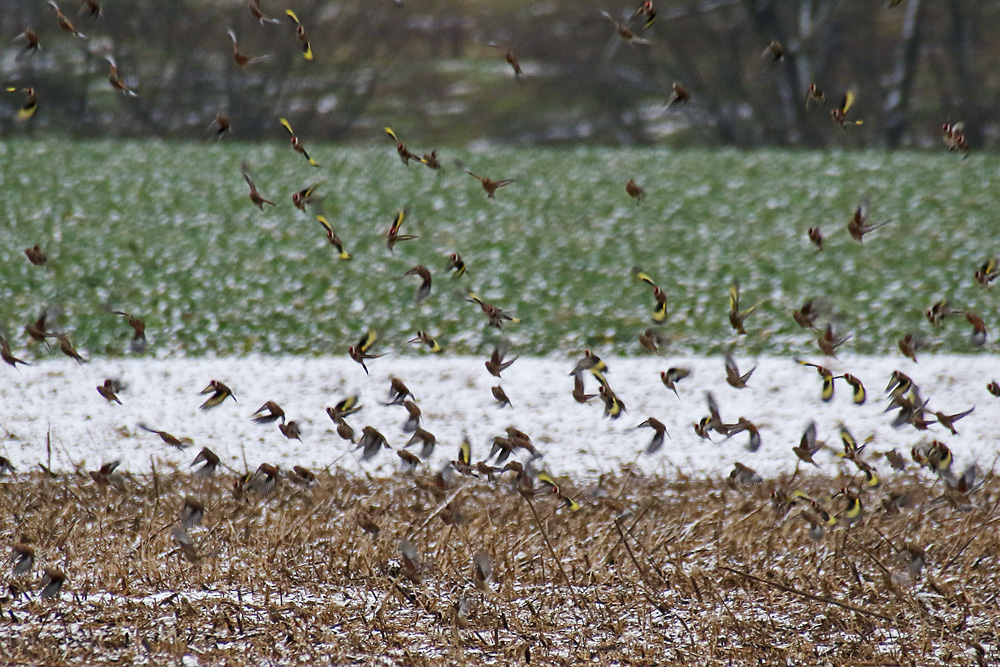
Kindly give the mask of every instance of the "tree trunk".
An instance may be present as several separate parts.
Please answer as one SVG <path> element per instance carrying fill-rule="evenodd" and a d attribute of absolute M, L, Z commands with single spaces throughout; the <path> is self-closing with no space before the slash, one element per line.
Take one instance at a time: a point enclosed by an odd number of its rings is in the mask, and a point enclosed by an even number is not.
<path fill-rule="evenodd" d="M 884 131 L 884 144 L 890 148 L 896 148 L 900 146 L 906 131 L 909 119 L 909 109 L 912 90 L 919 61 L 921 34 L 921 0 L 909 0 L 903 22 L 901 38 L 896 50 L 894 67 L 884 107 L 885 116 Z"/>

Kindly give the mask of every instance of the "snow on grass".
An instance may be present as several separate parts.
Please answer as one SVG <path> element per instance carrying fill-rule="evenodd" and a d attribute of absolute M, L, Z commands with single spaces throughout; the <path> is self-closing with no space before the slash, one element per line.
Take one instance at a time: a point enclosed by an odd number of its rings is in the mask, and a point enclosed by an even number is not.
<path fill-rule="evenodd" d="M 398 457 L 386 450 L 371 462 L 361 463 L 348 442 L 340 438 L 324 409 L 350 394 L 360 394 L 364 410 L 348 419 L 358 435 L 366 424 L 379 429 L 397 451 L 410 436 L 400 430 L 407 416 L 402 407 L 384 406 L 391 376 L 404 380 L 423 412 L 421 425 L 436 435 L 439 444 L 427 466 L 436 470 L 457 457 L 458 445 L 467 433 L 473 447 L 473 461 L 487 457 L 492 439 L 512 425 L 529 434 L 544 457 L 535 464 L 555 474 L 590 478 L 630 466 L 650 474 L 726 475 L 737 460 L 769 477 L 796 468 L 793 451 L 810 419 L 817 422 L 819 438 L 840 449 L 839 426 L 846 425 L 859 442 L 874 438 L 867 451 L 881 453 L 894 448 L 907 456 L 912 445 L 938 438 L 954 451 L 956 472 L 972 461 L 989 470 L 1000 450 L 996 429 L 999 400 L 988 393 L 985 384 L 1000 376 L 1000 361 L 990 357 L 926 355 L 918 364 L 899 358 L 848 356 L 827 363 L 835 373 L 850 372 L 865 382 L 869 396 L 865 405 L 854 406 L 849 387 L 838 380 L 835 398 L 828 404 L 820 400 L 821 378 L 812 370 L 784 357 L 736 357 L 743 372 L 757 366 L 745 390 L 726 386 L 721 357 L 608 359 L 608 380 L 629 410 L 616 422 L 603 417 L 599 398 L 584 406 L 571 398 L 573 359 L 521 358 L 503 373 L 502 384 L 514 407 L 499 410 L 489 390 L 497 384 L 478 357 L 387 357 L 369 361 L 370 377 L 348 357 L 260 357 L 201 359 L 95 359 L 85 365 L 59 360 L 6 371 L 0 394 L 3 454 L 22 470 L 47 461 L 46 432 L 51 431 L 53 468 L 66 470 L 83 463 L 90 469 L 120 457 L 126 470 L 148 472 L 152 457 L 187 465 L 203 445 L 218 453 L 225 463 L 240 471 L 267 462 L 281 466 L 334 467 L 386 476 L 398 469 Z M 885 414 L 884 388 L 893 369 L 905 371 L 930 399 L 929 409 L 951 414 L 976 406 L 975 412 L 957 423 L 957 437 L 936 424 L 923 432 L 890 426 L 894 413 Z M 692 424 L 708 413 L 704 394 L 711 390 L 727 424 L 745 416 L 759 427 L 763 444 L 757 452 L 746 451 L 747 434 L 705 442 L 694 433 Z M 275 425 L 253 425 L 250 415 L 267 400 L 275 400 L 302 429 L 302 442 L 285 439 Z M 213 378 L 226 383 L 237 397 L 205 413 L 197 408 L 206 397 L 198 394 Z M 658 454 L 643 454 L 653 431 L 633 428 L 650 416 L 665 423 L 671 437 Z M 195 446 L 182 453 L 165 446 L 157 436 L 137 429 L 138 422 L 194 440 Z M 694 374 L 679 383 L 679 399 L 662 385 L 657 372 L 672 366 L 690 367 Z M 95 389 L 106 378 L 120 379 L 127 387 L 119 394 L 124 405 L 108 404 Z M 820 466 L 835 471 L 838 459 L 829 451 L 815 455 Z M 870 452 L 867 459 L 886 472 L 884 459 Z M 597 383 L 588 375 L 588 392 L 597 393 Z"/>

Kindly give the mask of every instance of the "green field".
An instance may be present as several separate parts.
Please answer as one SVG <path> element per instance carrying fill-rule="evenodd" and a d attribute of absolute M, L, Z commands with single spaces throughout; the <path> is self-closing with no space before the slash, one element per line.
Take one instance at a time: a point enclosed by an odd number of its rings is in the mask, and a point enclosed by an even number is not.
<path fill-rule="evenodd" d="M 495 341 L 479 309 L 461 299 L 470 290 L 524 320 L 509 330 L 519 354 L 547 354 L 594 346 L 606 354 L 639 354 L 637 335 L 650 325 L 651 290 L 631 276 L 630 267 L 640 264 L 669 294 L 669 317 L 663 329 L 671 353 L 716 353 L 737 344 L 728 320 L 727 285 L 739 278 L 748 305 L 764 300 L 738 344 L 748 353 L 815 353 L 814 335 L 796 327 L 789 312 L 810 296 L 828 296 L 842 330 L 855 336 L 843 349 L 861 353 L 891 352 L 903 332 L 921 332 L 938 351 L 971 352 L 966 323 L 957 316 L 935 331 L 922 314 L 938 298 L 980 313 L 992 329 L 997 323 L 998 289 L 980 289 L 971 274 L 987 257 L 1000 254 L 999 158 L 976 154 L 966 160 L 940 153 L 504 149 L 443 151 L 444 172 L 401 164 L 388 140 L 366 149 L 305 144 L 323 167 L 313 170 L 283 142 L 273 144 L 174 144 L 155 142 L 75 142 L 48 138 L 0 143 L 0 227 L 0 324 L 23 350 L 22 328 L 46 306 L 62 311 L 51 328 L 70 331 L 77 346 L 94 355 L 125 355 L 130 329 L 105 307 L 131 311 L 146 320 L 153 354 L 340 354 L 367 327 L 379 330 L 382 351 L 424 353 L 406 341 L 419 328 L 435 334 L 451 353 L 483 352 Z M 354 259 L 340 262 L 315 220 L 291 206 L 291 193 L 319 181 L 327 213 Z M 894 221 L 858 245 L 846 233 L 847 219 L 862 198 L 870 198 L 872 221 Z M 241 160 L 250 161 L 260 191 L 280 205 L 261 213 L 252 205 L 240 173 Z M 418 279 L 401 275 L 419 262 L 435 273 L 432 295 L 422 306 L 412 302 Z M 488 201 L 477 182 L 462 172 L 457 162 L 480 174 L 518 180 Z M 397 209 L 410 211 L 401 232 L 420 236 L 387 251 L 383 235 Z M 459 252 L 469 265 L 469 275 L 452 281 L 443 270 L 450 252 Z M 818 255 L 806 238 L 806 228 L 817 225 L 829 236 L 826 251 Z M 50 256 L 47 268 L 31 266 L 22 250 L 37 243 Z M 624 183 L 633 176 L 648 194 L 638 207 L 625 193 Z"/>

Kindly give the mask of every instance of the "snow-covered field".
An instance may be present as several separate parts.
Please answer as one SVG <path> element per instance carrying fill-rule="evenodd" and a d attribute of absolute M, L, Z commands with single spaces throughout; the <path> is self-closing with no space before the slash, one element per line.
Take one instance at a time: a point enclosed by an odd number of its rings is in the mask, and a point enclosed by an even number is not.
<path fill-rule="evenodd" d="M 957 470 L 974 461 L 990 470 L 1000 450 L 1000 400 L 987 393 L 986 383 L 1000 377 L 1000 358 L 927 355 L 916 364 L 899 357 L 847 357 L 829 362 L 833 372 L 850 372 L 866 383 L 868 401 L 854 406 L 849 387 L 838 380 L 835 398 L 828 404 L 820 400 L 821 379 L 815 372 L 786 357 L 737 358 L 743 372 L 758 364 L 746 390 L 726 386 L 722 358 L 608 358 L 610 383 L 629 411 L 616 422 L 603 417 L 599 398 L 584 406 L 571 397 L 573 359 L 521 358 L 503 373 L 502 384 L 514 408 L 499 409 L 489 389 L 498 382 L 486 372 L 481 357 L 390 357 L 369 361 L 370 377 L 350 358 L 259 357 L 161 360 L 95 359 L 84 365 L 61 359 L 5 372 L 5 381 L 0 390 L 0 452 L 22 470 L 47 461 L 46 432 L 51 432 L 51 465 L 64 471 L 82 463 L 90 469 L 120 457 L 124 471 L 149 472 L 153 458 L 187 466 L 204 445 L 237 470 L 254 469 L 262 462 L 320 468 L 334 466 L 385 476 L 400 468 L 396 454 L 384 451 L 371 462 L 361 463 L 349 443 L 338 436 L 324 409 L 350 394 L 360 394 L 363 410 L 348 419 L 358 434 L 368 424 L 382 432 L 397 451 L 410 437 L 401 430 L 407 414 L 402 407 L 384 406 L 391 376 L 405 381 L 423 412 L 422 426 L 436 435 L 439 444 L 428 464 L 434 470 L 454 459 L 464 434 L 471 439 L 474 461 L 487 456 L 492 438 L 512 425 L 529 434 L 544 457 L 536 464 L 554 474 L 586 479 L 633 464 L 646 473 L 726 475 L 737 460 L 767 476 L 794 469 L 797 460 L 791 450 L 811 419 L 817 422 L 819 438 L 840 448 L 839 427 L 843 422 L 860 443 L 871 436 L 870 453 L 896 449 L 907 456 L 912 445 L 938 438 L 954 451 Z M 930 400 L 929 409 L 951 414 L 976 406 L 975 412 L 957 423 L 958 437 L 936 424 L 926 431 L 892 427 L 882 391 L 895 368 L 907 373 Z M 757 452 L 746 451 L 747 434 L 702 441 L 691 425 L 707 413 L 705 391 L 713 391 L 726 423 L 745 416 L 759 427 L 763 444 Z M 286 439 L 274 424 L 256 426 L 249 418 L 267 400 L 275 400 L 302 429 L 302 442 Z M 198 394 L 213 378 L 226 383 L 237 398 L 204 413 L 197 408 L 206 397 Z M 649 416 L 665 423 L 671 438 L 654 456 L 642 453 L 653 435 L 650 429 L 633 429 Z M 185 453 L 165 446 L 157 436 L 137 429 L 139 422 L 195 441 Z M 658 373 L 673 365 L 691 368 L 693 375 L 679 383 L 679 399 L 662 385 Z M 107 378 L 120 379 L 126 387 L 120 394 L 123 405 L 109 404 L 95 389 Z M 815 457 L 821 468 L 835 469 L 837 457 L 822 451 Z M 884 469 L 885 460 L 872 454 L 867 459 Z M 596 393 L 596 382 L 588 376 L 587 392 Z"/>

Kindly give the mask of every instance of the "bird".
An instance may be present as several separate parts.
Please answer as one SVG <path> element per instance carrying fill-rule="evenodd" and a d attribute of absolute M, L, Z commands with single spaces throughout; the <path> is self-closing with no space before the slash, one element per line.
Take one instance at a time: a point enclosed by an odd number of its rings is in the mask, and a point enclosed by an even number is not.
<path fill-rule="evenodd" d="M 248 0 L 248 10 L 252 17 L 259 22 L 261 26 L 268 24 L 279 24 L 280 20 L 275 18 L 266 16 L 261 9 L 259 0 Z"/>
<path fill-rule="evenodd" d="M 205 464 L 194 473 L 196 477 L 212 477 L 221 461 L 219 456 L 207 447 L 203 447 L 192 463 L 191 468 L 201 463 Z"/>
<path fill-rule="evenodd" d="M 653 293 L 655 304 L 652 316 L 653 323 L 662 324 L 667 319 L 667 298 L 665 293 L 641 267 L 635 266 L 632 270 L 634 276 L 639 280 L 649 285 L 653 288 Z"/>
<path fill-rule="evenodd" d="M 485 302 L 475 293 L 470 293 L 466 299 L 467 302 L 474 303 L 480 306 L 481 310 L 487 318 L 489 327 L 501 329 L 504 322 L 519 323 L 521 320 L 506 313 L 496 306 Z"/>
<path fill-rule="evenodd" d="M 423 330 L 418 330 L 415 337 L 407 341 L 407 343 L 422 343 L 429 348 L 431 353 L 436 354 L 443 352 L 443 347 L 431 336 Z"/>
<path fill-rule="evenodd" d="M 456 279 L 462 277 L 467 271 L 467 266 L 460 255 L 457 253 L 450 253 L 446 267 L 447 271 L 455 270 L 451 278 Z"/>
<path fill-rule="evenodd" d="M 811 363 L 800 359 L 795 359 L 796 362 L 802 365 L 815 368 L 823 381 L 821 393 L 821 401 L 828 402 L 833 398 L 835 391 L 835 377 L 831 371 L 827 368 L 818 364 Z"/>
<path fill-rule="evenodd" d="M 408 213 L 405 209 L 399 211 L 394 218 L 389 229 L 386 233 L 387 247 L 391 252 L 397 242 L 412 240 L 418 237 L 410 235 L 400 235 L 399 230 Z"/>
<path fill-rule="evenodd" d="M 251 57 L 239 49 L 236 33 L 233 29 L 228 29 L 227 34 L 230 38 L 232 42 L 232 57 L 237 66 L 242 68 L 248 65 L 254 65 L 268 60 L 268 56 L 261 56 Z"/>
<path fill-rule="evenodd" d="M 264 424 L 271 423 L 280 419 L 284 424 L 285 420 L 285 411 L 275 402 L 269 400 L 254 412 L 252 416 L 252 421 L 256 424 Z"/>
<path fill-rule="evenodd" d="M 618 21 L 606 11 L 601 11 L 602 15 L 614 24 L 616 32 L 621 41 L 630 45 L 648 45 L 652 43 L 649 40 L 639 37 L 624 23 Z"/>
<path fill-rule="evenodd" d="M 247 480 L 243 486 L 246 491 L 264 496 L 270 495 L 276 487 L 280 477 L 280 470 L 278 466 L 266 463 L 262 463 L 254 473 Z"/>
<path fill-rule="evenodd" d="M 737 389 L 746 388 L 746 383 L 749 379 L 755 370 L 756 366 L 746 373 L 741 375 L 736 362 L 728 353 L 725 358 L 725 362 L 726 380 L 729 385 Z"/>
<path fill-rule="evenodd" d="M 182 451 L 193 444 L 192 439 L 187 437 L 179 438 L 165 431 L 153 429 L 143 423 L 139 423 L 138 427 L 143 430 L 157 435 L 167 445 Z"/>
<path fill-rule="evenodd" d="M 0 359 L 15 368 L 17 368 L 17 364 L 32 365 L 14 356 L 11 351 L 9 343 L 3 336 L 0 336 Z"/>
<path fill-rule="evenodd" d="M 52 7 L 56 14 L 56 18 L 59 25 L 62 30 L 80 39 L 85 39 L 88 37 L 77 30 L 61 11 L 55 0 L 49 0 L 48 4 Z"/>
<path fill-rule="evenodd" d="M 920 349 L 923 345 L 923 341 L 914 334 L 912 333 L 908 333 L 898 340 L 897 344 L 900 351 L 903 355 L 909 358 L 915 363 L 917 362 L 916 351 Z"/>
<path fill-rule="evenodd" d="M 81 365 L 87 361 L 74 348 L 67 334 L 63 333 L 48 333 L 44 336 L 48 338 L 51 337 L 56 338 L 59 342 L 61 352 L 66 356 L 75 360 Z"/>
<path fill-rule="evenodd" d="M 224 136 L 230 132 L 231 128 L 231 120 L 228 114 L 224 112 L 217 112 L 214 117 L 208 128 L 214 132 L 214 137 L 216 141 L 220 141 Z"/>
<path fill-rule="evenodd" d="M 572 394 L 573 398 L 579 403 L 584 404 L 588 403 L 591 399 L 597 396 L 597 394 L 589 394 L 585 393 L 583 377 L 583 371 L 572 373 L 574 380 L 574 388 Z"/>
<path fill-rule="evenodd" d="M 100 4 L 95 0 L 82 0 L 82 4 L 78 12 L 79 16 L 86 12 L 92 18 L 96 20 L 104 15 Z"/>
<path fill-rule="evenodd" d="M 685 87 L 676 81 L 672 83 L 672 93 L 664 109 L 664 112 L 674 106 L 677 105 L 685 104 L 691 101 L 692 97 Z"/>
<path fill-rule="evenodd" d="M 967 322 L 974 328 L 970 337 L 971 344 L 975 347 L 981 347 L 985 344 L 987 337 L 987 330 L 984 322 L 978 314 L 966 310 L 965 315 Z"/>
<path fill-rule="evenodd" d="M 486 368 L 490 374 L 498 378 L 501 378 L 501 372 L 511 366 L 518 358 L 518 357 L 505 361 L 504 359 L 509 351 L 511 343 L 509 339 L 505 337 L 498 342 L 493 351 L 489 360 L 485 364 Z"/>
<path fill-rule="evenodd" d="M 292 440 L 292 439 L 301 441 L 301 432 L 297 422 L 290 420 L 286 423 L 284 422 L 278 425 L 279 430 L 287 439 Z"/>
<path fill-rule="evenodd" d="M 934 414 L 940 424 L 946 428 L 954 435 L 958 435 L 957 431 L 954 426 L 954 423 L 970 414 L 974 411 L 975 407 L 974 405 L 973 407 L 965 411 L 953 414 L 950 415 L 936 410 L 933 414 Z"/>
<path fill-rule="evenodd" d="M 207 399 L 206 399 L 199 409 L 205 411 L 216 407 L 220 405 L 228 398 L 233 398 L 234 402 L 238 402 L 231 389 L 223 383 L 212 379 L 208 386 L 199 393 L 202 394 L 213 394 Z"/>
<path fill-rule="evenodd" d="M 827 327 L 817 340 L 818 346 L 825 356 L 836 357 L 836 350 L 851 338 L 852 334 L 840 337 L 835 336 L 832 323 L 828 323 Z"/>
<path fill-rule="evenodd" d="M 119 491 L 125 491 L 126 488 L 124 479 L 122 475 L 114 472 L 120 464 L 120 460 L 114 460 L 103 464 L 97 471 L 87 471 L 94 482 L 101 488 L 112 487 Z"/>
<path fill-rule="evenodd" d="M 483 189 L 486 192 L 489 199 L 494 199 L 496 191 L 501 188 L 505 187 L 515 182 L 516 179 L 501 179 L 495 181 L 487 177 L 480 176 L 466 169 L 466 173 L 480 181 Z"/>
<path fill-rule="evenodd" d="M 111 379 L 106 379 L 102 385 L 97 386 L 97 392 L 110 403 L 118 403 L 120 406 L 122 403 L 116 394 L 116 387 L 117 383 Z"/>
<path fill-rule="evenodd" d="M 748 451 L 755 452 L 760 448 L 762 442 L 759 430 L 755 424 L 744 417 L 740 417 L 735 424 L 727 425 L 727 438 L 731 437 L 739 433 L 744 432 L 749 433 L 749 439 L 746 448 Z"/>
<path fill-rule="evenodd" d="M 16 468 L 12 464 L 10 460 L 5 457 L 0 456 L 0 478 L 8 473 L 16 474 Z"/>
<path fill-rule="evenodd" d="M 25 45 L 18 57 L 18 59 L 26 53 L 30 52 L 32 53 L 37 52 L 40 48 L 40 39 L 37 31 L 29 27 L 13 38 L 12 42 L 19 42 L 24 41 Z"/>
<path fill-rule="evenodd" d="M 816 247 L 818 251 L 823 251 L 824 247 L 825 237 L 818 226 L 808 228 L 807 235 L 809 239 Z"/>
<path fill-rule="evenodd" d="M 853 391 L 852 395 L 852 399 L 855 405 L 863 405 L 866 401 L 867 394 L 862 381 L 855 376 L 849 373 L 845 373 L 837 377 L 842 379 L 850 385 Z"/>
<path fill-rule="evenodd" d="M 604 415 L 613 421 L 621 417 L 622 414 L 628 412 L 625 404 L 606 383 L 602 383 L 599 388 L 599 396 L 604 400 L 605 404 Z"/>
<path fill-rule="evenodd" d="M 421 443 L 422 447 L 418 456 L 422 459 L 427 459 L 432 455 L 437 443 L 436 436 L 432 433 L 418 426 L 413 432 L 412 436 L 404 445 L 404 449 L 414 444 Z"/>
<path fill-rule="evenodd" d="M 498 385 L 491 388 L 492 394 L 497 401 L 500 408 L 509 407 L 513 408 L 511 401 L 501 386 Z"/>
<path fill-rule="evenodd" d="M 640 203 L 645 193 L 642 187 L 639 186 L 633 179 L 629 179 L 625 186 L 627 194 L 632 198 L 636 200 L 637 205 Z"/>
<path fill-rule="evenodd" d="M 862 125 L 864 121 L 858 120 L 847 120 L 847 115 L 854 104 L 856 96 L 854 92 L 849 90 L 845 93 L 839 106 L 831 110 L 830 114 L 833 121 L 843 129 L 848 125 Z"/>
<path fill-rule="evenodd" d="M 128 97 L 137 97 L 138 93 L 125 80 L 119 73 L 115 59 L 109 55 L 105 57 L 109 65 L 109 72 L 108 79 L 112 88 L 122 93 Z"/>
<path fill-rule="evenodd" d="M 806 110 L 809 110 L 812 103 L 821 106 L 825 103 L 826 99 L 823 91 L 818 87 L 816 83 L 811 83 L 806 92 Z"/>
<path fill-rule="evenodd" d="M 38 243 L 32 247 L 24 249 L 24 252 L 30 263 L 36 266 L 44 266 L 48 260 L 48 258 L 41 249 Z"/>
<path fill-rule="evenodd" d="M 336 403 L 334 407 L 325 409 L 334 421 L 352 415 L 361 410 L 360 397 L 355 395 L 344 398 Z"/>
<path fill-rule="evenodd" d="M 472 577 L 473 582 L 477 589 L 486 594 L 493 593 L 490 584 L 493 574 L 493 565 L 489 554 L 482 552 L 477 552 L 473 558 Z"/>
<path fill-rule="evenodd" d="M 740 282 L 735 280 L 729 289 L 729 299 L 730 305 L 729 320 L 732 327 L 738 334 L 745 335 L 746 331 L 744 326 L 744 322 L 747 317 L 753 313 L 762 302 L 759 302 L 745 311 L 740 309 Z"/>
<path fill-rule="evenodd" d="M 252 203 L 262 211 L 264 204 L 268 204 L 272 206 L 277 206 L 274 202 L 263 197 L 256 188 L 255 184 L 250 175 L 249 170 L 249 165 L 244 162 L 241 168 L 241 173 L 250 189 L 249 195 Z"/>
<path fill-rule="evenodd" d="M 645 449 L 645 453 L 649 455 L 653 454 L 661 448 L 664 442 L 664 437 L 670 437 L 664 424 L 653 417 L 649 417 L 635 428 L 649 427 L 654 431 L 654 435 L 652 439 Z"/>
<path fill-rule="evenodd" d="M 23 92 L 25 95 L 25 104 L 17 111 L 17 120 L 23 122 L 29 120 L 35 115 L 38 105 L 38 97 L 36 91 L 33 87 L 22 88 L 10 87 L 6 87 L 6 92 Z"/>
<path fill-rule="evenodd" d="M 422 574 L 423 566 L 420 561 L 418 553 L 415 546 L 407 540 L 402 540 L 399 545 L 399 551 L 401 555 L 402 565 L 399 572 L 407 579 L 413 583 L 419 585 L 422 583 Z"/>
<path fill-rule="evenodd" d="M 369 461 L 379 453 L 383 447 L 390 448 L 386 438 L 381 433 L 371 426 L 365 426 L 362 430 L 362 435 L 357 444 L 357 448 L 363 450 L 362 455 L 362 461 Z"/>
<path fill-rule="evenodd" d="M 201 525 L 205 514 L 205 507 L 203 503 L 191 497 L 186 497 L 182 508 L 181 517 L 178 523 L 186 530 Z"/>
<path fill-rule="evenodd" d="M 815 422 L 810 422 L 803 434 L 798 445 L 793 447 L 793 451 L 802 462 L 809 463 L 819 466 L 815 462 L 812 457 L 816 453 L 823 447 L 823 443 L 816 439 L 816 427 Z"/>
<path fill-rule="evenodd" d="M 280 118 L 279 122 L 291 136 L 290 143 L 293 149 L 304 157 L 309 164 L 314 167 L 319 167 L 320 165 L 308 155 L 300 139 L 296 135 L 289 122 L 286 118 Z"/>
<path fill-rule="evenodd" d="M 55 597 L 59 594 L 67 578 L 65 574 L 57 568 L 50 567 L 45 569 L 40 585 L 40 598 L 47 599 Z"/>
<path fill-rule="evenodd" d="M 422 412 L 418 405 L 413 401 L 409 400 L 404 400 L 401 405 L 407 410 L 408 416 L 402 427 L 402 431 L 405 433 L 411 433 L 416 431 L 419 425 Z"/>
<path fill-rule="evenodd" d="M 874 225 L 868 224 L 868 211 L 867 204 L 863 203 L 857 206 L 853 215 L 848 222 L 847 227 L 849 233 L 855 241 L 862 242 L 865 235 L 884 226 L 889 224 L 891 220 Z"/>
<path fill-rule="evenodd" d="M 984 287 L 989 287 L 992 282 L 1000 276 L 1000 263 L 996 257 L 986 260 L 974 273 L 974 278 L 978 284 Z"/>
<path fill-rule="evenodd" d="M 390 387 L 388 391 L 388 401 L 384 405 L 388 406 L 399 405 L 404 405 L 405 400 L 409 397 L 415 399 L 415 397 L 402 380 L 397 377 L 390 377 Z"/>
<path fill-rule="evenodd" d="M 987 390 L 992 396 L 1000 397 L 1000 383 L 994 380 L 987 384 Z"/>
<path fill-rule="evenodd" d="M 504 51 L 504 59 L 512 68 L 516 79 L 518 79 L 524 74 L 517 59 L 510 49 L 503 49 L 495 42 L 490 42 L 488 45 L 500 51 Z"/>
<path fill-rule="evenodd" d="M 648 329 L 644 332 L 639 334 L 639 341 L 643 348 L 654 354 L 659 354 L 659 348 L 664 344 L 664 337 L 652 329 Z"/>
<path fill-rule="evenodd" d="M 657 15 L 652 0 L 643 0 L 630 17 L 628 21 L 634 21 L 637 19 L 641 21 L 643 29 L 648 29 L 654 21 Z"/>
<path fill-rule="evenodd" d="M 402 463 L 402 468 L 404 472 L 411 473 L 416 470 L 420 463 L 420 458 L 412 453 L 405 450 L 400 450 L 396 452 Z"/>
<path fill-rule="evenodd" d="M 739 462 L 736 462 L 733 469 L 728 477 L 727 482 L 733 489 L 739 486 L 760 486 L 763 482 L 763 478 L 753 469 Z"/>
<path fill-rule="evenodd" d="M 331 224 L 327 218 L 323 214 L 318 214 L 314 217 L 326 231 L 328 242 L 338 250 L 340 260 L 348 261 L 352 259 L 352 255 L 344 249 L 344 245 L 339 236 L 335 233 Z"/>
<path fill-rule="evenodd" d="M 44 309 L 36 320 L 26 325 L 24 329 L 25 334 L 33 341 L 37 343 L 42 343 L 48 345 L 46 340 L 51 334 L 46 330 L 48 311 Z"/>
<path fill-rule="evenodd" d="M 808 329 L 816 329 L 815 321 L 829 310 L 825 303 L 816 298 L 810 298 L 803 303 L 800 308 L 793 310 L 792 315 L 794 320 L 801 328 Z"/>
<path fill-rule="evenodd" d="M 374 330 L 370 330 L 359 340 L 357 344 L 348 347 L 348 353 L 351 358 L 362 366 L 365 371 L 366 375 L 369 374 L 367 367 L 364 363 L 366 359 L 373 359 L 385 356 L 384 354 L 375 355 L 367 353 L 377 339 L 377 334 Z"/>
<path fill-rule="evenodd" d="M 421 278 L 421 284 L 415 294 L 414 299 L 415 303 L 421 303 L 430 294 L 432 283 L 432 276 L 429 270 L 424 265 L 418 265 L 406 271 L 405 276 L 415 275 Z"/>
<path fill-rule="evenodd" d="M 398 137 L 391 127 L 386 126 L 382 129 L 392 140 L 396 142 L 396 148 L 399 156 L 404 165 L 408 165 L 410 159 L 420 161 L 420 157 L 409 151 L 405 145 Z"/>
<path fill-rule="evenodd" d="M 761 58 L 766 60 L 773 64 L 781 63 L 784 59 L 785 48 L 779 40 L 772 40 L 762 53 Z"/>
<path fill-rule="evenodd" d="M 838 522 L 848 525 L 855 523 L 861 519 L 863 515 L 863 506 L 859 497 L 844 486 L 836 495 L 843 495 L 847 501 L 845 508 L 837 515 Z"/>
<path fill-rule="evenodd" d="M 433 170 L 437 171 L 441 169 L 441 164 L 436 150 L 432 150 L 430 154 L 424 153 L 418 160 L 424 165 Z"/>
<path fill-rule="evenodd" d="M 676 383 L 690 375 L 691 371 L 685 368 L 672 367 L 665 371 L 660 371 L 660 378 L 665 387 L 669 389 L 675 393 L 675 396 L 679 397 L 676 386 Z"/>
<path fill-rule="evenodd" d="M 947 300 L 939 300 L 933 304 L 925 313 L 926 318 L 934 326 L 941 326 L 945 318 L 951 315 L 958 314 L 962 314 L 962 312 L 951 308 L 948 304 Z"/>
<path fill-rule="evenodd" d="M 305 60 L 310 61 L 314 61 L 314 55 L 304 27 L 292 9 L 286 9 L 285 13 L 295 25 L 296 37 L 299 41 L 302 49 L 302 53 Z"/>
<path fill-rule="evenodd" d="M 13 577 L 18 577 L 28 573 L 34 565 L 36 559 L 34 550 L 30 545 L 23 542 L 18 542 L 12 549 L 9 561 L 13 565 L 12 570 Z"/>
<path fill-rule="evenodd" d="M 321 197 L 315 197 L 316 191 L 320 184 L 314 184 L 293 193 L 291 197 L 294 206 L 299 210 L 305 212 L 307 207 L 320 201 Z"/>

